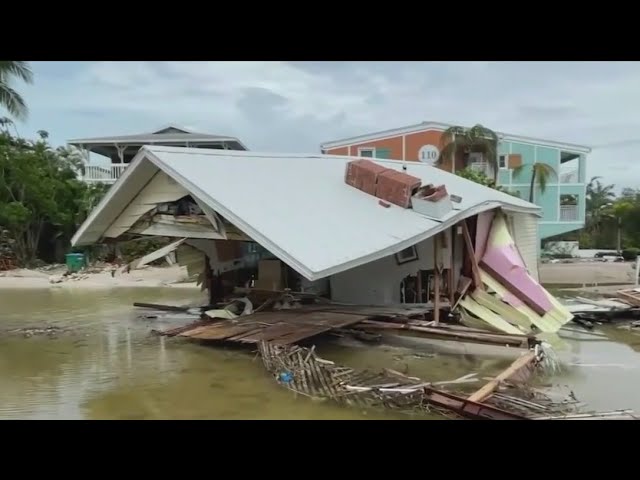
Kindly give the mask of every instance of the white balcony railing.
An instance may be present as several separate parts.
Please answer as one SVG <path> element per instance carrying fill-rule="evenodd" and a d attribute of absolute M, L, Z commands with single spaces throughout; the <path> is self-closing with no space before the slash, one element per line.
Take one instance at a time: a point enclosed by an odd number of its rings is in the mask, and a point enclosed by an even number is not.
<path fill-rule="evenodd" d="M 489 163 L 487 162 L 470 162 L 469 165 L 470 170 L 480 173 L 482 173 L 487 176 L 491 177 L 491 168 Z"/>
<path fill-rule="evenodd" d="M 561 171 L 560 176 L 560 183 L 564 184 L 571 183 L 578 183 L 579 181 L 579 173 L 577 169 L 566 171 Z"/>
<path fill-rule="evenodd" d="M 85 165 L 85 172 L 81 179 L 86 182 L 90 183 L 99 182 L 111 184 L 117 180 L 127 167 L 129 164 L 112 164 L 104 166 L 94 165 Z"/>
<path fill-rule="evenodd" d="M 560 221 L 579 221 L 579 213 L 577 205 L 560 205 Z"/>

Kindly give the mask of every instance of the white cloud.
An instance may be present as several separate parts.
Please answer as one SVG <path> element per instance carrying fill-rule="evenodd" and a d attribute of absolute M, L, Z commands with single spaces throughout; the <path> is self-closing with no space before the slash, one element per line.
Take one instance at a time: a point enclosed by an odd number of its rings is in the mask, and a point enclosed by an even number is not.
<path fill-rule="evenodd" d="M 61 143 L 70 138 L 146 131 L 170 122 L 191 125 L 198 130 L 239 136 L 251 149 L 302 151 L 317 151 L 323 141 L 431 120 L 464 124 L 481 123 L 501 131 L 596 146 L 624 142 L 620 146 L 594 149 L 589 158 L 588 175 L 603 175 L 607 181 L 624 186 L 637 187 L 640 168 L 634 160 L 640 149 L 637 142 L 640 123 L 640 65 L 634 62 L 324 62 L 117 62 L 60 63 L 34 63 L 36 84 L 24 89 L 32 114 L 27 125 L 18 127 L 31 133 L 43 128 L 49 130 L 53 140 Z"/>

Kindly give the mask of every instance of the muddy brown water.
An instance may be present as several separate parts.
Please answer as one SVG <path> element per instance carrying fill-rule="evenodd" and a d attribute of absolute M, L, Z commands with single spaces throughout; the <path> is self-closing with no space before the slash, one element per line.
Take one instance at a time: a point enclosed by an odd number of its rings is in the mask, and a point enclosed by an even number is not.
<path fill-rule="evenodd" d="M 0 290 L 0 360 L 0 418 L 41 419 L 377 419 L 442 418 L 435 416 L 408 417 L 391 412 L 363 411 L 297 396 L 277 385 L 251 351 L 205 346 L 178 339 L 168 339 L 151 334 L 151 329 L 184 323 L 185 319 L 169 315 L 154 319 L 143 319 L 138 316 L 149 312 L 131 307 L 134 301 L 181 305 L 197 303 L 201 296 L 196 290 L 161 288 L 135 288 L 88 291 L 59 289 L 29 290 Z M 640 335 L 614 328 L 600 329 L 608 337 L 596 337 L 572 333 L 570 339 L 565 339 L 567 349 L 560 352 L 563 370 L 548 381 L 557 387 L 567 385 L 588 407 L 599 410 L 630 408 L 640 413 Z M 321 356 L 352 367 L 379 369 L 389 367 L 432 381 L 453 379 L 475 371 L 482 377 L 494 375 L 509 364 L 510 360 L 468 356 L 418 353 L 392 347 L 358 348 L 324 343 L 317 346 Z M 29 338 L 6 331 L 19 328 L 40 328 L 54 325 L 66 331 L 54 337 L 35 335 Z M 478 388 L 481 384 L 472 384 L 466 388 Z"/>

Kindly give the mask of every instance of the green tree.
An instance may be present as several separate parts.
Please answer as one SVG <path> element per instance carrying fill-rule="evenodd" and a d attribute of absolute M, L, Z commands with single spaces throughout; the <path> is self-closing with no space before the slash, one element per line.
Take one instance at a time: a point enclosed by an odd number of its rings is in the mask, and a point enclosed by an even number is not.
<path fill-rule="evenodd" d="M 14 80 L 17 79 L 29 84 L 33 83 L 33 73 L 28 63 L 23 61 L 0 61 L 0 106 L 4 107 L 10 115 L 20 120 L 26 119 L 28 115 L 28 108 L 24 99 L 12 86 Z"/>
<path fill-rule="evenodd" d="M 497 185 L 496 180 L 489 178 L 485 173 L 476 171 L 469 168 L 466 168 L 462 170 L 456 171 L 456 175 L 482 185 L 501 191 L 509 193 L 501 186 Z"/>
<path fill-rule="evenodd" d="M 493 173 L 493 179 L 496 183 L 498 170 L 497 155 L 498 135 L 492 130 L 480 124 L 477 124 L 470 128 L 459 126 L 453 126 L 445 130 L 441 138 L 441 151 L 439 157 L 436 162 L 441 165 L 447 159 L 454 163 L 457 153 L 469 154 L 473 152 L 482 153 L 485 160 L 489 165 Z"/>
<path fill-rule="evenodd" d="M 30 265 L 37 257 L 41 243 L 47 244 L 47 240 L 62 239 L 68 240 L 96 203 L 96 198 L 104 194 L 105 187 L 89 187 L 78 179 L 78 173 L 82 160 L 77 153 L 64 148 L 54 149 L 46 141 L 47 135 L 40 135 L 40 140 L 32 141 L 16 138 L 4 132 L 0 134 L 0 227 L 7 230 L 14 242 L 15 254 L 19 262 L 24 265 Z M 42 238 L 44 232 L 47 232 L 46 237 Z"/>
<path fill-rule="evenodd" d="M 529 202 L 534 203 L 535 197 L 534 193 L 536 186 L 543 194 L 546 190 L 546 186 L 552 178 L 557 175 L 554 169 L 548 164 L 536 162 L 536 163 L 528 165 L 522 165 L 513 169 L 513 175 L 516 177 L 520 176 L 526 169 L 531 169 L 531 175 L 529 197 Z"/>
<path fill-rule="evenodd" d="M 603 185 L 600 181 L 600 177 L 592 177 L 586 188 L 586 230 L 591 233 L 597 234 L 601 229 L 604 217 L 610 216 L 611 212 L 606 212 L 607 208 L 612 206 L 615 195 L 613 191 L 615 185 Z"/>

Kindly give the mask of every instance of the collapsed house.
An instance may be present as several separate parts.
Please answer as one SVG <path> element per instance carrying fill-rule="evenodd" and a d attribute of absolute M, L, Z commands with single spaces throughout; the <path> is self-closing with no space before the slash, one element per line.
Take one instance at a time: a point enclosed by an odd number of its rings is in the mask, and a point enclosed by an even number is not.
<path fill-rule="evenodd" d="M 538 248 L 537 231 L 539 206 L 422 163 L 363 159 L 346 156 L 275 154 L 241 151 L 222 151 L 147 145 L 140 152 L 73 237 L 72 244 L 78 246 L 151 236 L 174 237 L 175 242 L 136 262 L 135 267 L 176 251 L 177 261 L 189 269 L 209 291 L 211 306 L 236 292 L 296 292 L 303 296 L 323 297 L 333 304 L 332 316 L 350 315 L 350 321 L 338 322 L 341 329 L 357 320 L 370 329 L 378 328 L 383 335 L 435 337 L 529 349 L 536 334 L 556 332 L 572 315 L 539 284 L 537 270 Z M 355 305 L 370 308 L 354 316 Z M 200 328 L 194 338 L 210 338 Z M 461 326 L 451 333 L 453 316 Z M 400 329 L 397 317 L 405 319 Z M 265 339 L 252 335 L 256 342 Z M 310 337 L 315 331 L 307 326 Z M 325 304 L 324 313 L 331 313 Z"/>

